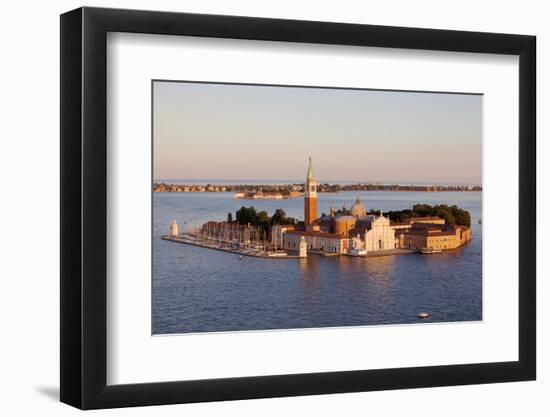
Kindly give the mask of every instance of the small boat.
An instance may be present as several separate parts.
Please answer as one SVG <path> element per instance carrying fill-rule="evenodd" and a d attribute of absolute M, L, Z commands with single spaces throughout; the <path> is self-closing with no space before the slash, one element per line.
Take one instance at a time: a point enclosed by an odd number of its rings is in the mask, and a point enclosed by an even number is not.
<path fill-rule="evenodd" d="M 239 260 L 243 259 L 242 258 L 242 255 L 239 255 Z"/>
<path fill-rule="evenodd" d="M 289 255 L 285 252 L 281 252 L 277 251 L 279 252 L 271 252 L 267 253 L 267 256 L 270 257 L 285 257 Z"/>
<path fill-rule="evenodd" d="M 419 314 L 418 312 L 418 317 L 422 319 L 428 318 L 429 317 L 429 313 L 425 312 L 420 312 Z"/>
<path fill-rule="evenodd" d="M 433 249 L 423 248 L 425 249 L 421 249 L 420 252 L 422 254 L 435 254 L 440 253 L 443 251 L 440 249 Z"/>

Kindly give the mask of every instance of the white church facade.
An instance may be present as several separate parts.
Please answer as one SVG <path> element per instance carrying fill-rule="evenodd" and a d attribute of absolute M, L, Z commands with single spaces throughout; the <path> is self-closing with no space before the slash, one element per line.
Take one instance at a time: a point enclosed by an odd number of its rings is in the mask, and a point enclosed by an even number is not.
<path fill-rule="evenodd" d="M 394 249 L 396 247 L 395 230 L 390 225 L 390 220 L 382 214 L 380 215 L 368 215 L 363 221 L 368 225 L 365 229 L 364 236 L 365 248 L 367 252 L 382 250 Z"/>

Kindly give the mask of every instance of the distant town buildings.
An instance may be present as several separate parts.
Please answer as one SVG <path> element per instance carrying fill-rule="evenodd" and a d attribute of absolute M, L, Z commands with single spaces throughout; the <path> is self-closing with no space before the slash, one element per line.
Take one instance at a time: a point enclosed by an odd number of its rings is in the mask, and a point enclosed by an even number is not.
<path fill-rule="evenodd" d="M 259 185 L 235 184 L 218 185 L 210 184 L 199 185 L 162 183 L 153 183 L 153 192 L 161 193 L 166 192 L 234 192 L 236 198 L 272 198 L 272 196 L 280 195 L 282 199 L 296 197 L 305 191 L 305 184 L 280 184 L 276 185 L 270 184 Z M 393 184 L 376 184 L 368 183 L 346 184 L 338 184 L 318 183 L 316 187 L 316 192 L 321 193 L 335 193 L 343 191 L 404 191 L 427 192 L 457 191 L 468 192 L 477 192 L 482 191 L 482 187 L 478 185 L 415 185 Z"/>
<path fill-rule="evenodd" d="M 237 192 L 233 195 L 237 199 L 277 199 L 275 200 L 284 199 L 295 198 L 300 196 L 300 192 L 298 191 L 291 190 L 287 192 L 274 192 L 272 191 L 264 192 L 260 189 L 257 191 Z"/>

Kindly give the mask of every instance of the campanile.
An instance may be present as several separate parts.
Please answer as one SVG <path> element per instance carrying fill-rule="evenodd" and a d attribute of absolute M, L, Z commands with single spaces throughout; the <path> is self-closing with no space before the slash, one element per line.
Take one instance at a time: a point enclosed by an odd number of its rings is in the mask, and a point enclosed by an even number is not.
<path fill-rule="evenodd" d="M 310 156 L 305 187 L 304 198 L 304 222 L 305 226 L 311 225 L 317 217 L 317 184 L 313 175 L 312 163 Z"/>

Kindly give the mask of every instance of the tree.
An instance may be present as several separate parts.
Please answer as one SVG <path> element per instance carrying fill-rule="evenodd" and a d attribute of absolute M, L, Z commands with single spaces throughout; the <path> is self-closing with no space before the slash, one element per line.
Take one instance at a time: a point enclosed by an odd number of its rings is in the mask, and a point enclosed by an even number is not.
<path fill-rule="evenodd" d="M 260 211 L 257 215 L 257 225 L 264 227 L 266 227 L 268 226 L 270 222 L 270 218 L 267 212 L 265 211 Z"/>
<path fill-rule="evenodd" d="M 271 225 L 279 224 L 284 224 L 284 223 L 286 219 L 286 214 L 284 210 L 282 209 L 276 209 L 272 217 L 271 218 Z"/>
<path fill-rule="evenodd" d="M 433 211 L 433 207 L 427 204 L 417 204 L 413 206 L 413 210 L 418 216 L 419 217 L 432 216 Z"/>
<path fill-rule="evenodd" d="M 417 217 L 436 216 L 444 219 L 447 224 L 452 225 L 465 226 L 470 227 L 471 223 L 470 213 L 454 205 L 450 207 L 444 204 L 433 206 L 426 204 L 417 204 L 413 206 L 412 210 L 408 209 L 397 211 L 390 211 L 385 214 L 391 219 L 389 220 L 396 222 L 403 222 L 413 217 Z M 370 210 L 369 213 L 375 214 L 377 210 Z"/>
<path fill-rule="evenodd" d="M 250 224 L 252 225 L 256 225 L 258 216 L 256 211 L 254 207 L 251 207 L 247 208 L 243 206 L 236 213 L 236 218 L 238 223 L 242 225 Z"/>
<path fill-rule="evenodd" d="M 451 211 L 456 220 L 456 224 L 465 226 L 470 227 L 471 223 L 471 217 L 469 212 L 465 210 L 459 208 L 455 205 L 451 206 Z"/>
<path fill-rule="evenodd" d="M 456 225 L 456 220 L 454 216 L 448 206 L 444 205 L 434 206 L 434 214 L 431 214 L 444 219 L 446 224 L 452 225 L 452 226 Z"/>

